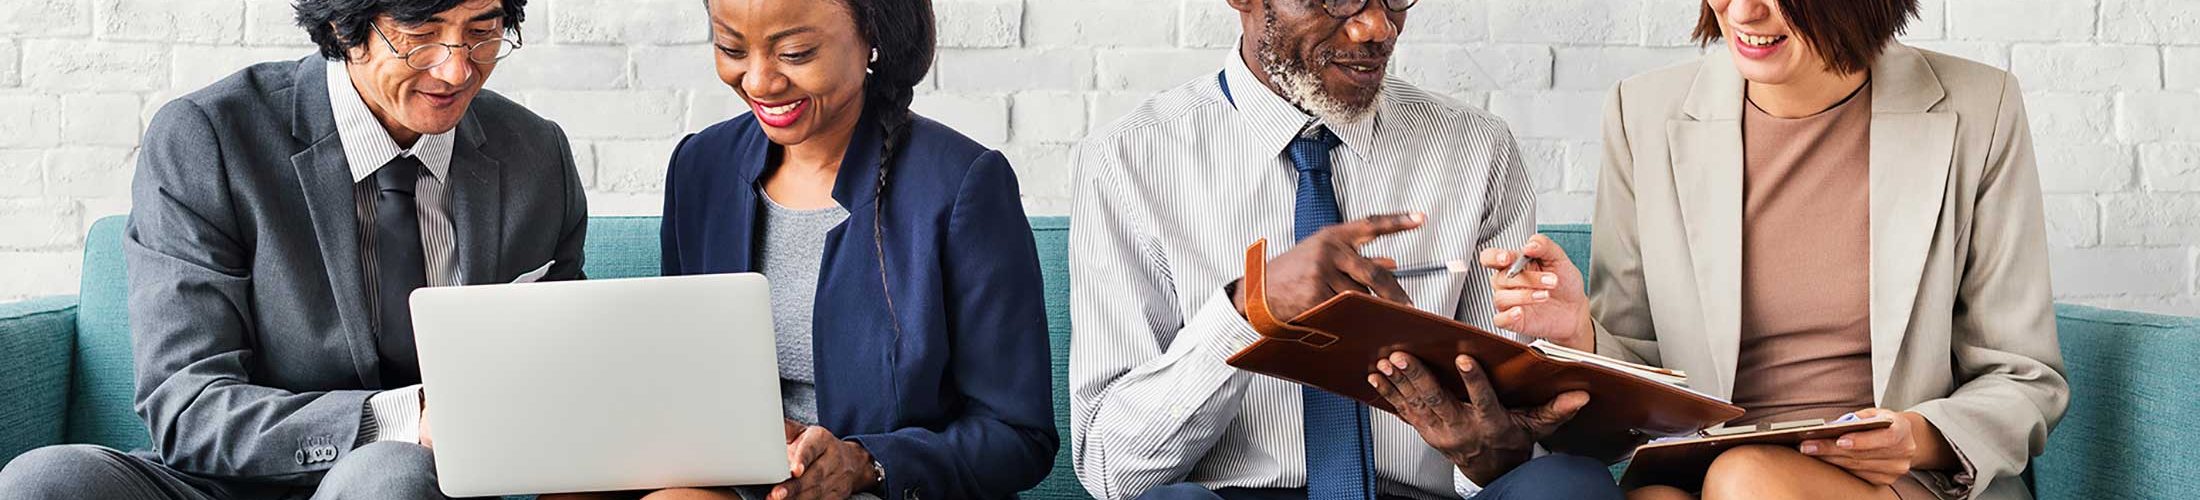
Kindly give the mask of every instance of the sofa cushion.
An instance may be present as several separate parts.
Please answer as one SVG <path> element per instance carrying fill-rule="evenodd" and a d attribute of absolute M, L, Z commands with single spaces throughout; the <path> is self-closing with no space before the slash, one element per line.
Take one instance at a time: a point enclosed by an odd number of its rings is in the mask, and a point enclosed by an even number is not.
<path fill-rule="evenodd" d="M 2200 432 L 2200 392 L 2193 389 L 2200 377 L 2200 319 L 2164 316 L 2069 305 L 2058 305 L 2058 333 L 2072 394 L 2065 416 L 2050 435 L 2045 454 L 2033 461 L 2032 472 L 2039 499 L 2123 498 L 2184 498 L 2200 490 L 2200 451 L 2193 437 Z"/>
<path fill-rule="evenodd" d="M 8 402 L 0 407 L 0 463 L 35 447 L 64 442 L 69 386 L 77 306 L 75 297 L 63 296 L 0 304 L 0 394 L 7 395 Z"/>

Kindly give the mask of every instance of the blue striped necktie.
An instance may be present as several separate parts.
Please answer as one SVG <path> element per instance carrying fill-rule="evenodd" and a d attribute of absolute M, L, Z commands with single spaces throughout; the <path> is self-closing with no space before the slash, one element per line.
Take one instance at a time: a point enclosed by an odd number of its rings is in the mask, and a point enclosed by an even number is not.
<path fill-rule="evenodd" d="M 1368 408 L 1355 401 L 1311 387 L 1302 387 L 1304 413 L 1303 430 L 1308 478 L 1308 498 L 1317 500 L 1374 499 L 1374 477 Z M 1303 240 L 1321 229 L 1342 222 L 1342 217 L 1336 202 L 1331 177 L 1330 153 L 1341 141 L 1324 127 L 1316 127 L 1292 141 L 1288 147 L 1288 153 L 1299 175 L 1294 214 L 1294 231 L 1296 240 Z"/>

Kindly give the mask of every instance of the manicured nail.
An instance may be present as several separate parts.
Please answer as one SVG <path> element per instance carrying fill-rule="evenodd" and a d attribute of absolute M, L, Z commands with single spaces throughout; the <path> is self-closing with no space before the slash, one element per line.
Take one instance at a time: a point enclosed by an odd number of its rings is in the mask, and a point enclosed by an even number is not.
<path fill-rule="evenodd" d="M 1848 439 L 1841 439 L 1836 442 L 1838 447 L 1846 449 L 1853 447 L 1853 442 Z"/>
<path fill-rule="evenodd" d="M 1543 284 L 1555 286 L 1555 285 L 1559 284 L 1559 279 L 1554 275 L 1544 275 L 1541 280 Z"/>
<path fill-rule="evenodd" d="M 1548 300 L 1551 296 L 1549 292 L 1545 291 L 1538 291 L 1531 294 L 1532 299 L 1539 301 Z"/>
<path fill-rule="evenodd" d="M 1412 222 L 1416 223 L 1420 223 L 1426 221 L 1426 214 L 1418 212 L 1413 213 L 1409 214 L 1409 218 Z"/>
<path fill-rule="evenodd" d="M 1473 371 L 1473 363 L 1465 361 L 1458 362 L 1458 367 L 1461 372 L 1469 372 Z"/>
<path fill-rule="evenodd" d="M 1373 388 L 1379 389 L 1378 378 L 1372 375 L 1368 379 L 1369 385 Z"/>
<path fill-rule="evenodd" d="M 1818 447 L 1814 444 L 1803 444 L 1800 448 L 1801 452 L 1805 454 L 1814 454 L 1818 452 Z"/>
<path fill-rule="evenodd" d="M 1380 372 L 1386 377 L 1395 376 L 1392 365 L 1387 362 L 1378 362 L 1377 366 Z"/>

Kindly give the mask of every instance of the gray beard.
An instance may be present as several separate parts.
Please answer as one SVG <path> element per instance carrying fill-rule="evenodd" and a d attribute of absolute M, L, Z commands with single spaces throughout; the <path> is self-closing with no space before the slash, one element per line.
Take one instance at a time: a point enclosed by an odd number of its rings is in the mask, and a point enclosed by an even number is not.
<path fill-rule="evenodd" d="M 1279 89 L 1287 102 L 1328 124 L 1345 124 L 1356 123 L 1370 118 L 1381 99 L 1380 90 L 1370 102 L 1356 105 L 1334 97 L 1322 87 L 1320 78 L 1315 69 L 1307 67 L 1306 61 L 1284 57 L 1273 42 L 1279 37 L 1278 23 L 1269 0 L 1264 0 L 1264 27 L 1256 50 L 1266 74 Z"/>

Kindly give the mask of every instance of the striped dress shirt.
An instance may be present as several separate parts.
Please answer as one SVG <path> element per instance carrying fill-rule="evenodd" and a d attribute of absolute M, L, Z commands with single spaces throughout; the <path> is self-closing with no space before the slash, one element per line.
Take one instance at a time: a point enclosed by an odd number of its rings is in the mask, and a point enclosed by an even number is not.
<path fill-rule="evenodd" d="M 375 236 L 377 187 L 369 178 L 387 163 L 403 155 L 418 158 L 424 167 L 415 187 L 418 221 L 424 250 L 427 287 L 460 285 L 456 270 L 455 230 L 449 215 L 450 200 L 443 179 L 447 179 L 453 155 L 454 138 L 451 132 L 421 136 L 410 150 L 399 146 L 369 109 L 349 78 L 347 63 L 341 61 L 329 61 L 327 82 L 334 121 L 354 184 L 362 274 L 368 311 L 379 310 L 378 271 Z M 385 391 L 370 398 L 364 417 L 359 444 L 377 441 L 417 441 L 419 421 L 419 391 L 417 386 Z"/>
<path fill-rule="evenodd" d="M 1079 479 L 1090 494 L 1103 499 L 1130 498 L 1156 486 L 1189 481 L 1208 488 L 1306 486 L 1301 391 L 1296 384 L 1235 369 L 1223 361 L 1258 338 L 1222 289 L 1242 275 L 1244 249 L 1256 239 L 1267 238 L 1272 258 L 1291 245 L 1297 173 L 1284 152 L 1293 136 L 1316 120 L 1261 84 L 1234 49 L 1221 69 L 1150 98 L 1126 116 L 1089 136 L 1073 153 L 1074 201 L 1070 256 L 1073 332 L 1070 366 L 1074 460 Z M 1386 81 L 1373 116 L 1358 123 L 1326 124 L 1344 143 L 1331 152 L 1336 201 L 1345 219 L 1416 210 L 1429 216 L 1423 228 L 1378 239 L 1362 249 L 1367 256 L 1389 256 L 1404 264 L 1474 258 L 1482 248 L 1518 248 L 1535 232 L 1533 186 L 1505 123 L 1488 114 L 1391 78 Z M 1371 418 L 1374 458 L 1380 493 L 1420 498 L 1468 497 L 1480 490 L 1398 418 L 1378 410 Z M 1416 307 L 1488 328 L 1494 313 L 1486 272 L 1401 279 Z"/>

